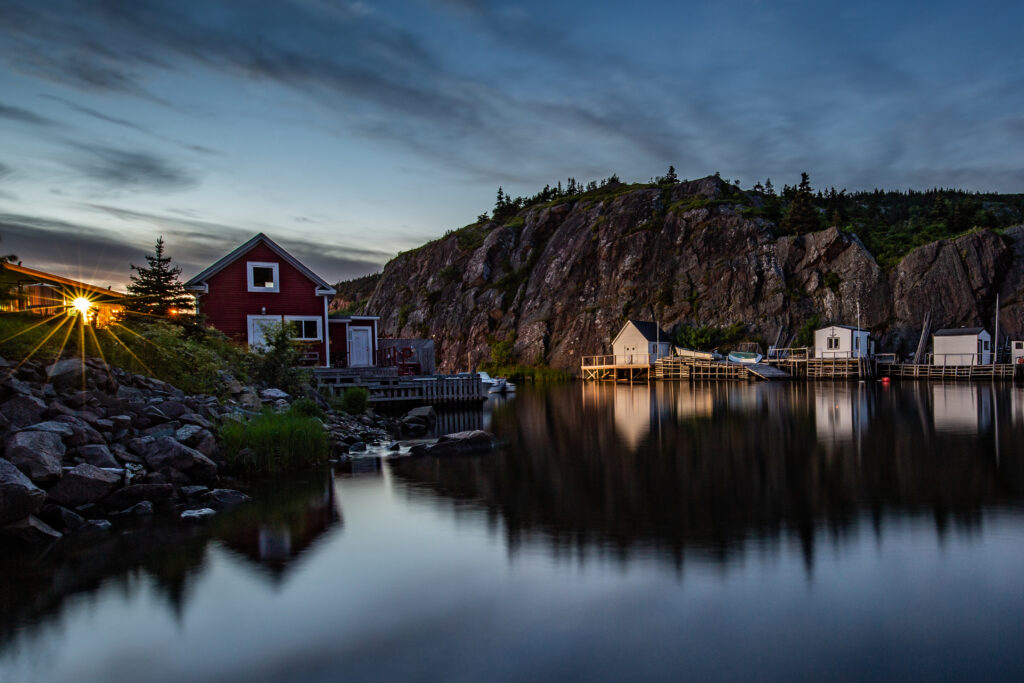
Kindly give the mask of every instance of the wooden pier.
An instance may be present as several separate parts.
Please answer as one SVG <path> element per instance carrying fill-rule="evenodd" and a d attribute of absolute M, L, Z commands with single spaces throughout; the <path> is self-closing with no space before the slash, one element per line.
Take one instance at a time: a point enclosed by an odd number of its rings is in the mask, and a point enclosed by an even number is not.
<path fill-rule="evenodd" d="M 314 368 L 314 375 L 321 393 L 334 397 L 341 397 L 347 388 L 357 386 L 367 389 L 370 403 L 400 402 L 437 403 L 482 401 L 488 397 L 480 376 L 450 376 L 442 375 L 407 377 L 400 377 L 386 373 L 363 372 L 354 374 L 350 369 Z"/>
<path fill-rule="evenodd" d="M 755 364 L 742 364 L 723 361 L 710 361 L 690 357 L 670 356 L 657 359 L 653 365 L 635 362 L 634 356 L 627 359 L 610 356 L 584 356 L 581 368 L 582 379 L 590 381 L 647 382 L 652 379 L 671 380 L 725 381 L 730 380 L 773 380 L 790 379 L 790 375 L 779 369 L 763 363 Z"/>
<path fill-rule="evenodd" d="M 977 365 L 941 365 L 886 362 L 877 362 L 877 375 L 883 377 L 917 379 L 941 379 L 984 380 L 988 379 L 1013 380 L 1015 376 L 1015 366 L 1010 363 Z"/>
<path fill-rule="evenodd" d="M 649 382 L 652 377 L 652 354 L 630 354 L 628 355 L 610 355 L 584 356 L 581 363 L 581 378 L 588 381 L 612 381 L 633 383 L 638 382 Z"/>

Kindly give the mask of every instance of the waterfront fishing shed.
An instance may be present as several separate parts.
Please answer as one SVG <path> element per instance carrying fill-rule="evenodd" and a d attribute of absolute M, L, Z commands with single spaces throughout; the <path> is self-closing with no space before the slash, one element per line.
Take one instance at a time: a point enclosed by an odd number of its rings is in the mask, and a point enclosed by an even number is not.
<path fill-rule="evenodd" d="M 935 332 L 933 336 L 933 344 L 932 365 L 956 366 L 971 365 L 986 365 L 992 363 L 991 344 L 991 336 L 983 327 L 963 328 L 943 329 Z"/>
<path fill-rule="evenodd" d="M 626 362 L 633 364 L 654 364 L 657 359 L 671 355 L 672 344 L 670 335 L 653 322 L 629 319 L 624 325 L 612 341 L 613 352 L 617 363 Z"/>
<path fill-rule="evenodd" d="M 870 331 L 853 326 L 836 324 L 821 328 L 815 331 L 814 338 L 814 357 L 821 359 L 855 359 L 868 358 L 874 354 L 873 343 L 870 338 Z"/>

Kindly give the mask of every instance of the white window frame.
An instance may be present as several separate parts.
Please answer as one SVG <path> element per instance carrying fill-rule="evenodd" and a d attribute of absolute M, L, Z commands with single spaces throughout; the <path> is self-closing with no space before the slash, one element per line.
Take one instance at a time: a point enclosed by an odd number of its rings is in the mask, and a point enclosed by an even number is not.
<path fill-rule="evenodd" d="M 322 341 L 323 339 L 323 329 L 322 318 L 319 316 L 285 316 L 284 319 L 286 324 L 293 321 L 300 322 L 298 321 L 305 322 L 311 321 L 316 322 L 317 330 L 317 337 L 293 337 L 294 340 L 303 342 Z"/>
<path fill-rule="evenodd" d="M 275 262 L 247 262 L 247 283 L 249 292 L 270 293 L 276 293 L 280 292 L 280 273 L 279 264 Z M 255 286 L 253 272 L 256 267 L 271 268 L 273 272 L 274 287 L 259 287 Z"/>
<path fill-rule="evenodd" d="M 840 337 L 834 335 L 826 338 L 826 349 L 830 351 L 839 350 L 841 347 L 841 342 Z"/>

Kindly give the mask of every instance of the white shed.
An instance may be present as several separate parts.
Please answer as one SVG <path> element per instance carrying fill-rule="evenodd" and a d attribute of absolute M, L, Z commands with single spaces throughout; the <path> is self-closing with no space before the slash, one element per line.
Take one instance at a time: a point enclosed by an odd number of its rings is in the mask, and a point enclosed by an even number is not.
<path fill-rule="evenodd" d="M 671 336 L 653 322 L 632 320 L 627 321 L 612 342 L 613 353 L 615 357 L 615 363 L 620 365 L 627 364 L 639 365 L 652 364 L 659 358 L 671 355 Z"/>
<path fill-rule="evenodd" d="M 1024 364 L 1024 341 L 1011 341 L 1011 361 L 1014 365 L 1019 364 Z"/>
<path fill-rule="evenodd" d="M 849 359 L 866 358 L 874 354 L 869 331 L 848 325 L 832 325 L 815 331 L 814 340 L 814 357 L 826 359 Z"/>
<path fill-rule="evenodd" d="M 935 332 L 933 336 L 933 344 L 932 365 L 984 365 L 992 362 L 991 347 L 991 335 L 983 328 L 963 328 L 945 329 Z"/>

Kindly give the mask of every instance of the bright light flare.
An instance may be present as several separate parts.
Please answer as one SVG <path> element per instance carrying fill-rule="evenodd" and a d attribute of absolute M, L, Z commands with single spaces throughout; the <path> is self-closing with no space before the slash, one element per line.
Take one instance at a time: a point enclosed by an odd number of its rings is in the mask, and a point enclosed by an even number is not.
<path fill-rule="evenodd" d="M 83 315 L 87 315 L 92 308 L 92 302 L 88 299 L 84 297 L 77 297 L 72 303 L 73 308 Z"/>

